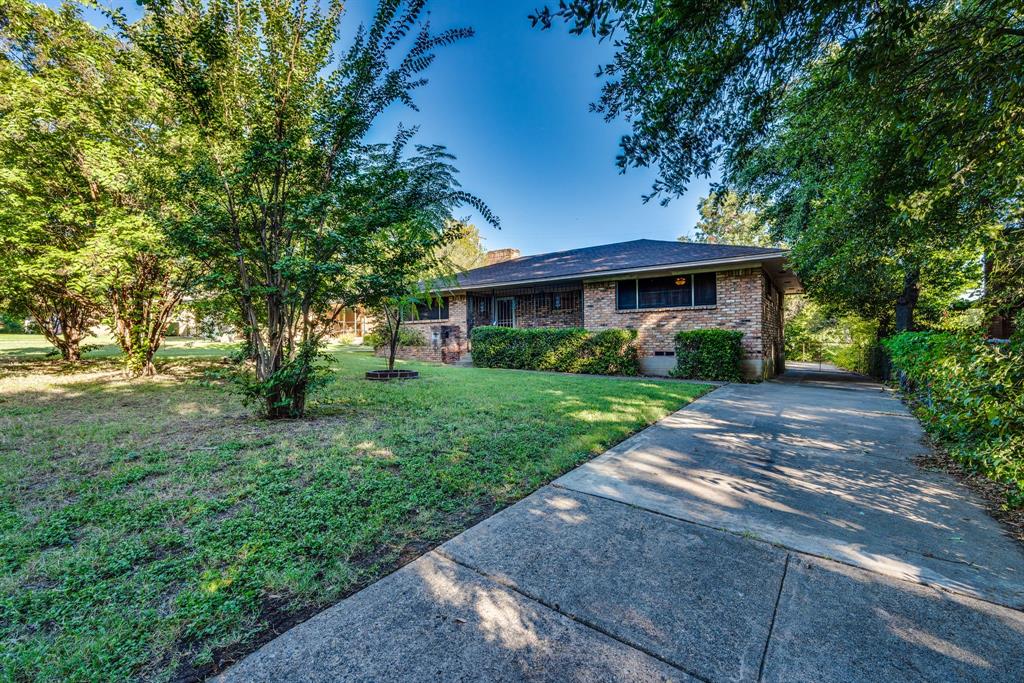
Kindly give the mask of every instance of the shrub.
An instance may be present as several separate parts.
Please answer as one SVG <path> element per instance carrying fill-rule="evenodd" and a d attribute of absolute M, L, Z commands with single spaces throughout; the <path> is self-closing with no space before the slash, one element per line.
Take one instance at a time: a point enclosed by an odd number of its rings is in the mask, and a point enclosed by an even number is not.
<path fill-rule="evenodd" d="M 511 328 L 492 326 L 480 326 L 473 329 L 471 335 L 473 360 L 475 365 L 482 367 L 508 368 L 594 374 L 621 375 L 636 375 L 640 373 L 639 356 L 635 343 L 637 334 L 635 330 L 612 329 L 594 333 L 581 328 Z"/>
<path fill-rule="evenodd" d="M 1016 339 L 1007 344 L 989 343 L 979 335 L 925 332 L 909 332 L 890 337 L 884 343 L 891 355 L 893 367 L 904 376 L 904 390 L 908 393 L 915 411 L 928 431 L 963 465 L 996 481 L 1009 485 L 1009 503 L 1014 506 L 1024 505 L 1024 339 Z"/>
<path fill-rule="evenodd" d="M 741 363 L 743 356 L 741 341 L 743 332 L 718 329 L 702 329 L 678 332 L 675 336 L 677 365 L 671 376 L 682 378 L 727 381 L 740 381 L 742 377 Z"/>
<path fill-rule="evenodd" d="M 399 329 L 399 346 L 423 346 L 427 345 L 427 341 L 424 335 L 420 332 L 416 330 L 403 327 Z M 366 334 L 363 339 L 363 343 L 376 349 L 388 345 L 389 341 L 387 330 L 382 328 L 376 329 Z"/>
<path fill-rule="evenodd" d="M 0 312 L 0 333 L 23 333 L 26 331 L 23 323 L 23 319 L 7 313 Z"/>

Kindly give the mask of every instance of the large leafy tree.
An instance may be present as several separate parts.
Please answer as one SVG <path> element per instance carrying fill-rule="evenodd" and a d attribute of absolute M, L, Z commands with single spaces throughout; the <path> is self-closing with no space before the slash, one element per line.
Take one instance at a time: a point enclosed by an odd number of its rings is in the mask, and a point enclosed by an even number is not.
<path fill-rule="evenodd" d="M 937 302 L 952 303 L 977 277 L 981 243 L 994 217 L 990 211 L 960 204 L 955 194 L 935 191 L 925 161 L 905 156 L 903 137 L 891 121 L 878 118 L 872 106 L 855 100 L 858 89 L 854 83 L 837 88 L 818 79 L 830 77 L 824 66 L 793 87 L 781 104 L 775 128 L 733 174 L 740 191 L 761 197 L 764 217 L 778 235 L 793 245 L 792 260 L 814 298 L 832 308 L 882 322 L 880 332 L 912 328 L 915 310 L 923 295 L 933 309 Z"/>
<path fill-rule="evenodd" d="M 10 307 L 26 311 L 65 360 L 77 361 L 81 355 L 80 344 L 91 325 L 99 321 L 101 305 L 91 286 L 88 266 L 80 252 L 93 231 L 99 188 L 90 171 L 96 156 L 90 133 L 100 127 L 95 112 L 79 107 L 79 95 L 101 90 L 95 67 L 98 45 L 88 30 L 68 8 L 58 13 L 23 2 L 10 1 L 0 6 L 0 293 Z M 71 45 L 82 47 L 72 52 Z"/>
<path fill-rule="evenodd" d="M 485 262 L 486 250 L 478 227 L 467 221 L 461 220 L 452 222 L 451 228 L 456 231 L 457 238 L 446 244 L 439 250 L 438 259 L 446 271 L 461 272 L 482 266 Z"/>
<path fill-rule="evenodd" d="M 315 361 L 333 311 L 362 302 L 375 292 L 392 292 L 405 277 L 405 267 L 450 238 L 444 219 L 459 202 L 480 203 L 459 189 L 446 156 L 440 148 L 422 148 L 412 161 L 401 157 L 411 132 L 401 130 L 391 153 L 368 147 L 364 141 L 377 116 L 393 102 L 412 104 L 412 92 L 426 82 L 421 75 L 435 59 L 435 50 L 471 35 L 469 28 L 434 33 L 423 23 L 424 0 L 383 0 L 369 26 L 360 28 L 348 49 L 335 53 L 342 10 L 341 0 L 321 4 L 296 0 L 190 0 L 175 3 L 143 0 L 146 15 L 133 26 L 118 18 L 120 29 L 157 64 L 180 107 L 182 121 L 201 143 L 197 163 L 183 185 L 187 210 L 182 213 L 178 240 L 213 265 L 209 285 L 234 298 L 244 324 L 255 375 L 248 390 L 261 401 L 269 418 L 302 415 L 307 391 L 316 376 Z M 402 226 L 401 240 L 380 239 L 386 226 Z"/>
<path fill-rule="evenodd" d="M 192 267 L 170 250 L 162 224 L 169 208 L 162 188 L 172 165 L 187 149 L 177 137 L 174 118 L 141 55 L 86 23 L 74 5 L 64 5 L 57 11 L 23 0 L 6 0 L 0 8 L 0 189 L 0 257 L 4 262 L 0 283 L 6 299 L 30 312 L 43 332 L 68 361 L 80 358 L 80 343 L 95 322 L 107 321 L 125 354 L 130 374 L 153 374 L 153 359 L 168 319 L 188 283 Z"/>
<path fill-rule="evenodd" d="M 609 118 L 626 117 L 633 131 L 623 138 L 619 166 L 658 166 L 659 174 L 651 196 L 680 194 L 694 175 L 708 175 L 717 164 L 726 186 L 761 192 L 775 205 L 768 218 L 794 248 L 794 261 L 815 294 L 908 328 L 922 290 L 940 291 L 974 262 L 978 241 L 1021 218 L 1024 83 L 1013 74 L 1024 73 L 1024 18 L 1016 1 L 974 0 L 965 3 L 839 0 L 820 2 L 648 2 L 640 0 L 576 0 L 534 13 L 534 21 L 546 26 L 561 18 L 574 31 L 617 40 L 615 59 L 598 73 L 606 80 L 597 109 Z"/>
<path fill-rule="evenodd" d="M 553 10 L 545 6 L 530 17 L 545 28 L 562 19 L 573 33 L 615 40 L 615 58 L 597 72 L 606 81 L 596 109 L 610 118 L 625 116 L 632 124 L 632 132 L 622 139 L 621 167 L 658 165 L 660 173 L 654 193 L 680 193 L 694 174 L 708 174 L 716 163 L 723 163 L 727 175 L 772 130 L 781 103 L 807 70 L 827 57 L 832 67 L 827 74 L 833 85 L 851 81 L 859 85 L 858 97 L 874 106 L 878 116 L 893 120 L 912 154 L 938 161 L 931 170 L 935 182 L 953 182 L 965 172 L 986 174 L 996 195 L 1020 190 L 1021 177 L 1005 177 L 1010 159 L 1020 160 L 1021 91 L 1024 83 L 1013 75 L 1024 72 L 1024 17 L 1016 0 L 971 0 L 954 4 L 941 0 L 821 0 L 813 2 L 741 2 L 734 0 L 651 2 L 644 0 L 566 0 Z"/>

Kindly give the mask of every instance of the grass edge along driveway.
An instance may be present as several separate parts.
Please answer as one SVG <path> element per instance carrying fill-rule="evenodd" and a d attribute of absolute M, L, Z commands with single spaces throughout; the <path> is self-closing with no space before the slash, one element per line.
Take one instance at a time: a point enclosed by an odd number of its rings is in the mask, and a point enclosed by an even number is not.
<path fill-rule="evenodd" d="M 360 378 L 381 363 L 366 352 L 338 351 L 332 357 L 333 382 L 316 398 L 310 419 L 273 423 L 255 419 L 223 388 L 202 379 L 203 358 L 164 355 L 162 376 L 153 381 L 124 382 L 108 360 L 72 373 L 53 372 L 53 365 L 24 363 L 0 376 L 0 672 L 2 680 L 103 680 L 199 678 L 240 657 L 270 637 L 380 577 L 704 393 L 710 387 L 673 381 L 629 380 L 413 364 L 423 378 L 412 382 L 377 384 Z"/>

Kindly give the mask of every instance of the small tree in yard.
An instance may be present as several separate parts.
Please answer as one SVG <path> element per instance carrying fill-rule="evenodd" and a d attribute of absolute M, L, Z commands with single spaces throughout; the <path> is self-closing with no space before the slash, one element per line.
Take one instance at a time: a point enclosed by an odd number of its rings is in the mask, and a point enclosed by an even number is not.
<path fill-rule="evenodd" d="M 442 297 L 425 292 L 412 292 L 402 295 L 384 297 L 380 299 L 377 308 L 383 317 L 383 323 L 380 332 L 388 346 L 387 369 L 393 372 L 397 352 L 402 340 L 402 323 L 408 319 L 415 319 L 417 315 L 418 305 L 429 305 L 440 302 Z"/>
<path fill-rule="evenodd" d="M 369 26 L 358 30 L 350 48 L 334 56 L 343 3 L 333 0 L 322 6 L 293 0 L 180 2 L 142 0 L 147 15 L 135 25 L 117 17 L 119 28 L 154 59 L 180 106 L 179 117 L 202 145 L 193 169 L 183 177 L 181 192 L 188 200 L 176 236 L 179 242 L 211 264 L 210 284 L 236 301 L 244 324 L 253 371 L 246 384 L 246 394 L 260 402 L 269 418 L 302 416 L 308 388 L 317 380 L 316 361 L 333 312 L 394 291 L 405 270 L 450 237 L 443 224 L 456 204 L 480 202 L 459 190 L 449 156 L 440 147 L 419 147 L 410 159 L 403 154 L 413 132 L 401 129 L 391 146 L 369 146 L 363 141 L 380 112 L 396 101 L 412 105 L 411 92 L 425 82 L 420 75 L 433 62 L 435 49 L 472 35 L 468 28 L 432 33 L 428 24 L 416 30 L 424 11 L 424 0 L 382 2 Z M 409 49 L 392 63 L 389 57 L 404 42 Z"/>
<path fill-rule="evenodd" d="M 401 325 L 405 317 L 412 314 L 416 309 L 417 300 L 414 295 L 387 297 L 382 299 L 378 307 L 383 317 L 383 324 L 381 330 L 388 346 L 387 369 L 393 372 L 397 352 L 400 342 Z"/>

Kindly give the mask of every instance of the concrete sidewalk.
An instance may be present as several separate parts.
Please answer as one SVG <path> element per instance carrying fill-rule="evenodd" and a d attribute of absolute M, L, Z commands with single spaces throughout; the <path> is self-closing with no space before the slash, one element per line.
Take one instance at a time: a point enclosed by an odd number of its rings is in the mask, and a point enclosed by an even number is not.
<path fill-rule="evenodd" d="M 279 637 L 224 674 L 224 681 L 616 680 L 791 681 L 1024 681 L 1024 555 L 969 493 L 945 475 L 918 470 L 909 459 L 922 451 L 920 427 L 896 397 L 878 385 L 848 373 L 797 366 L 778 382 L 723 387 L 471 529 L 418 560 Z"/>

